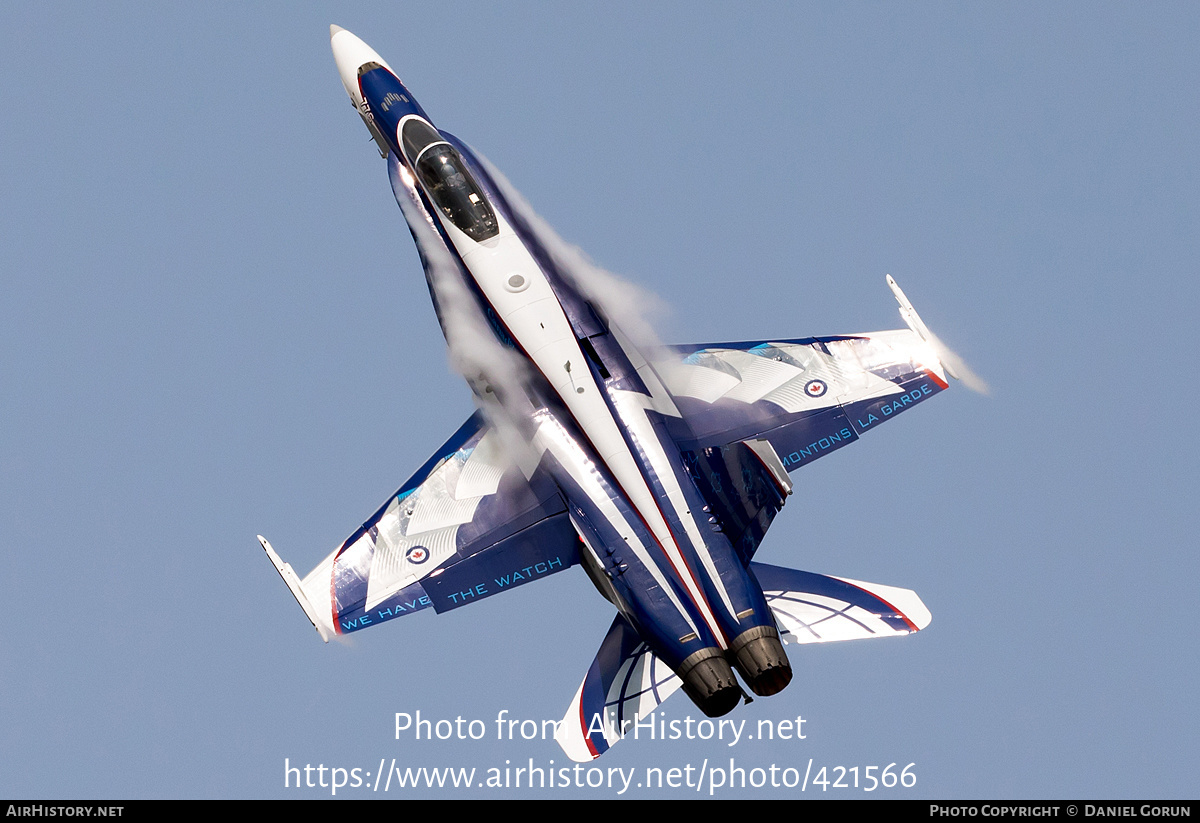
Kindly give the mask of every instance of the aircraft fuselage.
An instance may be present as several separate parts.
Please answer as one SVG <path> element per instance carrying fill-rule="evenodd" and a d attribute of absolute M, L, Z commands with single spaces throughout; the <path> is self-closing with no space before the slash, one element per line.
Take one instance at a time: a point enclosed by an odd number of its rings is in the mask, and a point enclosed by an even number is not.
<path fill-rule="evenodd" d="M 391 166 L 393 184 L 421 252 L 440 321 L 452 347 L 456 330 L 451 319 L 468 310 L 522 366 L 515 371 L 483 365 L 471 381 L 483 408 L 497 426 L 523 434 L 526 460 L 544 461 L 566 502 L 571 521 L 585 547 L 580 553 L 597 588 L 613 602 L 652 650 L 682 678 L 685 690 L 703 711 L 714 716 L 731 710 L 743 695 L 729 662 L 757 694 L 773 694 L 785 686 L 792 675 L 762 590 L 715 516 L 665 422 L 681 414 L 643 353 L 600 311 L 512 208 L 486 167 L 464 144 L 437 129 L 393 72 L 356 37 L 335 50 L 344 84 Z M 452 261 L 452 265 L 430 265 L 433 256 Z M 449 305 L 463 295 L 471 306 Z"/>

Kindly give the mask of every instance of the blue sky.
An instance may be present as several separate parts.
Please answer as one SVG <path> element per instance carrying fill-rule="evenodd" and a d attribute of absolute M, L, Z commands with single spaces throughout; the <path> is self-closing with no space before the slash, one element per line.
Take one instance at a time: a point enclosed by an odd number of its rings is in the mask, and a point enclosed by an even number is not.
<path fill-rule="evenodd" d="M 378 157 L 343 92 L 328 48 L 328 24 L 348 27 L 388 59 L 436 122 L 488 155 L 554 227 L 602 265 L 663 297 L 662 337 L 697 342 L 865 331 L 901 325 L 883 275 L 893 273 L 929 325 L 993 385 L 989 398 L 955 389 L 803 472 L 759 555 L 763 561 L 916 589 L 934 614 L 930 629 L 908 639 L 797 649 L 789 690 L 735 712 L 749 726 L 804 716 L 804 741 L 623 741 L 596 764 L 608 768 L 782 768 L 914 765 L 915 787 L 875 793 L 906 797 L 1178 797 L 1195 795 L 1197 553 L 1194 335 L 1200 250 L 1199 11 L 1190 4 L 821 4 L 444 4 L 415 11 L 389 3 L 171 6 L 45 4 L 0 11 L 11 42 L 1 54 L 3 240 L 0 244 L 0 529 L 12 623 L 0 644 L 0 793 L 34 797 L 324 797 L 330 789 L 284 788 L 284 762 L 377 771 L 380 764 L 488 769 L 567 762 L 553 741 L 496 741 L 494 718 L 561 718 L 612 617 L 583 574 L 569 573 L 447 615 L 422 614 L 323 647 L 255 542 L 261 531 L 302 575 L 366 518 L 472 411 L 468 388 L 450 372 L 415 252 Z M 491 733 L 481 741 L 394 739 L 395 712 L 483 720 Z M 607 788 L 469 790 L 467 796 L 613 797 Z M 821 796 L 810 788 L 719 790 L 720 797 Z M 663 705 L 666 720 L 700 716 L 679 697 Z M 695 797 L 695 790 L 633 788 L 628 796 Z M 868 797 L 861 789 L 830 789 L 825 796 Z"/>

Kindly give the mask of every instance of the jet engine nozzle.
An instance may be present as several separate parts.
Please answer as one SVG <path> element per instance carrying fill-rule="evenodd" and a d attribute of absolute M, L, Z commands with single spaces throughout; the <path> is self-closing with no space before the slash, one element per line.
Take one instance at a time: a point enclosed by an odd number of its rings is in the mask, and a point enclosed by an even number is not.
<path fill-rule="evenodd" d="M 711 647 L 695 652 L 684 660 L 677 671 L 683 683 L 682 688 L 697 707 L 708 717 L 721 717 L 737 706 L 744 694 L 729 664 L 720 649 Z"/>
<path fill-rule="evenodd" d="M 752 691 L 759 696 L 769 696 L 779 693 L 789 684 L 792 677 L 792 670 L 776 628 L 772 626 L 760 626 L 748 630 L 734 639 L 730 650 L 734 656 L 734 665 Z"/>

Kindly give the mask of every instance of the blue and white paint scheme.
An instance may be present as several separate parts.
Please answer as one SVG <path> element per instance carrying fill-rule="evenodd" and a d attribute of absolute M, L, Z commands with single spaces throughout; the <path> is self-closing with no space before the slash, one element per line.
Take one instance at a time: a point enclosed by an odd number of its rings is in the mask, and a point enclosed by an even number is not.
<path fill-rule="evenodd" d="M 913 591 L 752 563 L 765 533 L 793 490 L 789 474 L 946 388 L 948 372 L 928 331 L 895 282 L 888 278 L 909 329 L 864 334 L 643 348 L 623 332 L 613 310 L 589 291 L 585 276 L 562 262 L 545 230 L 498 174 L 453 136 L 438 129 L 385 61 L 352 33 L 333 26 L 331 44 L 342 82 L 388 165 L 393 190 L 417 245 L 452 360 L 471 384 L 479 407 L 406 483 L 302 581 L 261 536 L 261 544 L 324 640 L 430 607 L 445 612 L 578 565 L 618 612 L 560 727 L 557 739 L 577 762 L 596 758 L 679 687 L 710 717 L 728 713 L 750 692 L 774 695 L 792 679 L 784 644 L 909 634 L 928 625 L 931 615 Z"/>

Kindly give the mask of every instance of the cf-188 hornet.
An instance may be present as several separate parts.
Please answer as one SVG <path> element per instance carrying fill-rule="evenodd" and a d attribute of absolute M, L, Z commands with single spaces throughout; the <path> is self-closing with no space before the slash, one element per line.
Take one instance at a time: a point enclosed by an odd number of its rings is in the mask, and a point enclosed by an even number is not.
<path fill-rule="evenodd" d="M 774 696 L 793 677 L 784 644 L 904 635 L 927 627 L 931 613 L 911 590 L 753 563 L 756 550 L 793 489 L 790 474 L 947 388 L 948 364 L 905 296 L 888 276 L 908 329 L 824 337 L 653 347 L 621 327 L 620 305 L 603 295 L 603 274 L 581 263 L 496 172 L 457 138 L 437 127 L 385 61 L 359 38 L 334 25 L 331 45 L 343 85 L 387 164 L 394 193 L 416 243 L 431 295 L 455 365 L 469 381 L 479 407 L 407 482 L 302 581 L 261 536 L 262 546 L 324 640 L 429 608 L 442 613 L 579 565 L 617 613 L 558 730 L 558 742 L 576 762 L 596 758 L 680 687 L 707 717 L 723 716 L 749 695 Z"/>

